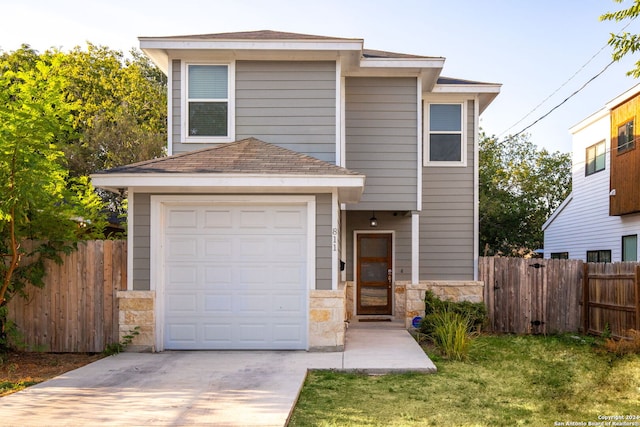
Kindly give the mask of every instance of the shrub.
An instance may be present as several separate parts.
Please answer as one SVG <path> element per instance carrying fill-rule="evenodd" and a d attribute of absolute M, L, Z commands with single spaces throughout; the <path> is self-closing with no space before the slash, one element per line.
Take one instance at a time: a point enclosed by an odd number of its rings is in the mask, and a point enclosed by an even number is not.
<path fill-rule="evenodd" d="M 425 317 L 421 323 L 420 328 L 420 332 L 430 336 L 433 331 L 431 322 L 426 320 L 432 314 L 447 311 L 459 314 L 464 318 L 468 320 L 468 332 L 479 332 L 486 323 L 487 319 L 487 311 L 484 303 L 474 303 L 467 301 L 459 302 L 447 301 L 439 299 L 431 290 L 427 290 L 425 296 Z"/>
<path fill-rule="evenodd" d="M 469 318 L 455 312 L 446 309 L 442 311 L 431 314 L 424 319 L 431 325 L 432 331 L 430 337 L 434 343 L 441 350 L 445 357 L 456 360 L 464 360 L 467 358 L 469 347 L 471 341 L 470 324 Z"/>
<path fill-rule="evenodd" d="M 626 333 L 626 338 L 618 339 L 608 338 L 605 340 L 604 347 L 610 352 L 620 356 L 627 354 L 640 354 L 640 331 L 629 329 Z"/>

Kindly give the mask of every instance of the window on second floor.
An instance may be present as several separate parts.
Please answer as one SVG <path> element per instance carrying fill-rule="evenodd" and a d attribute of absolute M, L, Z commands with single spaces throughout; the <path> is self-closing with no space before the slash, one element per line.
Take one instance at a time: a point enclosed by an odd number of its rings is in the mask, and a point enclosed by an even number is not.
<path fill-rule="evenodd" d="M 638 243 L 637 235 L 628 235 L 622 237 L 622 261 L 637 261 Z"/>
<path fill-rule="evenodd" d="M 460 103 L 429 103 L 427 112 L 428 116 L 427 124 L 428 128 L 427 134 L 426 161 L 426 165 L 439 166 L 464 166 L 466 162 L 464 126 L 464 104 Z"/>
<path fill-rule="evenodd" d="M 593 250 L 591 251 L 587 251 L 587 262 L 602 263 L 607 262 L 611 262 L 611 250 Z"/>
<path fill-rule="evenodd" d="M 232 124 L 233 109 L 231 95 L 233 93 L 231 89 L 230 66 L 226 64 L 186 64 L 186 96 L 185 115 L 186 139 L 195 142 L 199 140 L 208 142 L 217 140 L 225 141 L 233 137 Z"/>
<path fill-rule="evenodd" d="M 618 127 L 617 152 L 621 153 L 634 148 L 635 144 L 634 133 L 634 120 L 631 120 Z"/>
<path fill-rule="evenodd" d="M 585 176 L 588 176 L 597 172 L 601 171 L 605 169 L 605 161 L 606 157 L 605 146 L 605 142 L 603 141 L 586 148 L 586 155 Z"/>

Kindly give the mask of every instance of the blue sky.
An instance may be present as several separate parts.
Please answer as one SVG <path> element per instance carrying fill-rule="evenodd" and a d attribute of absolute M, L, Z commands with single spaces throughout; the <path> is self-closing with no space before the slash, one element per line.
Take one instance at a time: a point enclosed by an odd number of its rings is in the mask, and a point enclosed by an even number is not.
<path fill-rule="evenodd" d="M 137 36 L 179 35 L 268 29 L 329 36 L 363 38 L 367 48 L 447 58 L 442 75 L 503 84 L 501 93 L 481 117 L 481 125 L 486 133 L 501 136 L 518 132 L 555 106 L 604 68 L 611 61 L 611 49 L 605 46 L 611 32 L 618 33 L 626 23 L 599 22 L 598 17 L 604 12 L 622 8 L 632 0 L 619 4 L 611 0 L 419 0 L 176 0 L 113 0 L 103 1 L 81 0 L 0 0 L 4 20 L 0 30 L 0 49 L 11 52 L 25 42 L 41 52 L 51 46 L 68 50 L 87 41 L 125 51 L 138 46 Z M 637 56 L 615 64 L 572 99 L 527 131 L 536 144 L 549 150 L 567 152 L 571 150 L 570 127 L 603 107 L 605 103 L 640 82 L 626 76 Z M 636 20 L 625 30 L 640 34 L 640 20 Z M 536 106 L 556 92 L 534 111 Z"/>

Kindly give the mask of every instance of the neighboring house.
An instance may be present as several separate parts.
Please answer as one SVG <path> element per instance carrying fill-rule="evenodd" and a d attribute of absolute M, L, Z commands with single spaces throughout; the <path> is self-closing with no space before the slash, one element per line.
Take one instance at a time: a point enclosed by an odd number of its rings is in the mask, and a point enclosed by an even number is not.
<path fill-rule="evenodd" d="M 572 192 L 543 226 L 545 258 L 567 258 L 595 262 L 638 261 L 638 235 L 640 231 L 640 150 L 634 131 L 640 123 L 640 84 L 622 94 L 606 104 L 604 108 L 569 129 L 573 136 L 573 165 Z"/>
<path fill-rule="evenodd" d="M 92 176 L 94 186 L 128 192 L 129 290 L 121 294 L 121 329 L 147 322 L 148 342 L 156 349 L 342 349 L 346 318 L 404 318 L 415 315 L 402 299 L 407 286 L 432 280 L 463 284 L 476 279 L 478 251 L 478 117 L 499 93 L 500 85 L 441 77 L 445 59 L 367 50 L 362 39 L 346 39 L 267 31 L 186 36 L 140 38 L 141 49 L 168 75 L 168 157 L 103 171 Z"/>

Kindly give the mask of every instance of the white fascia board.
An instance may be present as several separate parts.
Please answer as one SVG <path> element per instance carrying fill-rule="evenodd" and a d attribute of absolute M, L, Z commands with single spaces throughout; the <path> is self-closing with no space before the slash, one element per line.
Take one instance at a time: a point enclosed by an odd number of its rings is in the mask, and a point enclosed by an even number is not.
<path fill-rule="evenodd" d="M 604 108 L 582 120 L 569 128 L 569 131 L 572 135 L 576 133 L 598 121 L 610 115 L 610 109 Z"/>
<path fill-rule="evenodd" d="M 461 93 L 470 94 L 481 94 L 485 93 L 490 94 L 496 94 L 496 95 L 500 93 L 501 85 L 499 84 L 454 84 L 440 85 L 436 84 L 436 85 L 432 90 L 432 92 L 437 93 L 453 93 L 457 94 Z"/>
<path fill-rule="evenodd" d="M 180 40 L 161 38 L 139 38 L 141 50 L 150 49 L 175 50 L 193 49 L 198 50 L 288 50 L 335 51 L 351 51 L 349 50 L 361 51 L 363 46 L 363 40 L 213 40 L 191 39 L 180 39 Z"/>
<path fill-rule="evenodd" d="M 612 109 L 622 103 L 626 101 L 630 98 L 640 93 L 640 84 L 639 84 L 621 94 L 605 104 L 607 109 Z"/>
<path fill-rule="evenodd" d="M 338 190 L 340 201 L 344 203 L 356 203 L 360 200 L 364 187 L 365 175 L 344 176 L 340 175 L 301 176 L 293 175 L 252 175 L 246 174 L 238 175 L 226 174 L 222 175 L 210 174 L 116 174 L 100 175 L 91 175 L 92 184 L 96 187 L 114 190 L 121 188 L 136 188 L 136 191 L 163 192 L 173 191 L 188 192 L 206 191 L 229 192 L 246 192 L 250 193 L 266 191 L 277 192 L 285 192 L 304 191 L 309 192 Z"/>
<path fill-rule="evenodd" d="M 443 58 L 362 58 L 360 61 L 360 68 L 395 68 L 399 69 L 406 68 L 420 69 L 429 68 L 435 68 L 442 69 L 444 65 L 445 59 Z"/>

